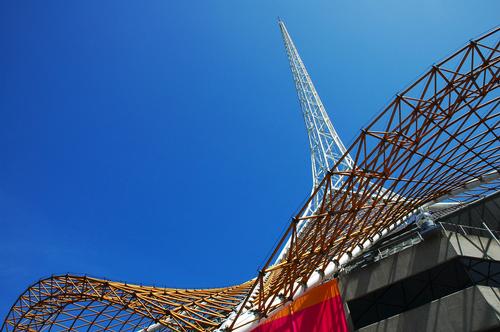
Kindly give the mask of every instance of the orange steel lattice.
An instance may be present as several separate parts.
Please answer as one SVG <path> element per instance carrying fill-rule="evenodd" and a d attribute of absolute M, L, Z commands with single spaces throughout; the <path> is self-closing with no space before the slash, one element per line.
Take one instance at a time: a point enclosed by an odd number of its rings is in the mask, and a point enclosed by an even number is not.
<path fill-rule="evenodd" d="M 475 40 L 436 65 L 394 99 L 359 135 L 338 163 L 349 153 L 354 159 L 354 169 L 341 172 L 329 172 L 291 223 L 256 279 L 235 287 L 204 290 L 179 290 L 136 286 L 79 276 L 57 276 L 40 281 L 29 288 L 18 300 L 9 313 L 1 331 L 27 330 L 37 331 L 47 328 L 58 331 L 81 330 L 139 330 L 156 324 L 165 330 L 179 331 L 198 330 L 215 330 L 233 313 L 227 323 L 229 331 L 251 322 L 238 320 L 244 312 L 255 311 L 254 322 L 266 316 L 295 296 L 314 273 L 321 272 L 332 264 L 341 269 L 340 259 L 351 254 L 355 248 L 365 247 L 377 234 L 407 217 L 415 211 L 437 200 L 450 199 L 461 195 L 462 199 L 472 199 L 485 192 L 498 190 L 499 147 L 497 107 L 500 101 L 499 90 L 499 27 Z M 319 209 L 308 215 L 303 215 L 309 203 L 319 192 L 323 193 Z M 288 237 L 290 241 L 289 249 L 282 260 L 272 265 Z M 338 190 L 332 190 L 330 176 L 342 176 L 342 184 Z M 296 228 L 299 219 L 308 221 L 299 234 Z"/>
<path fill-rule="evenodd" d="M 270 312 L 292 299 L 316 271 L 321 275 L 332 262 L 339 267 L 340 257 L 351 254 L 356 247 L 362 247 L 371 241 L 376 234 L 407 217 L 417 209 L 438 199 L 453 196 L 478 183 L 491 183 L 475 190 L 492 191 L 498 190 L 499 148 L 499 128 L 497 107 L 500 101 L 499 92 L 499 27 L 472 42 L 434 66 L 414 83 L 398 95 L 360 134 L 337 164 L 341 163 L 349 153 L 354 158 L 354 166 L 352 170 L 340 172 L 330 171 L 323 180 L 298 214 L 291 221 L 285 233 L 254 282 L 251 293 L 239 311 L 238 316 L 247 308 L 253 308 L 257 313 L 255 320 L 268 316 Z M 319 209 L 308 215 L 304 215 L 310 201 L 320 192 L 325 193 Z M 282 260 L 271 266 L 288 237 L 290 241 L 289 249 Z M 342 185 L 337 189 L 331 188 L 330 176 L 341 176 Z M 306 226 L 298 233 L 296 226 L 300 220 L 308 220 Z M 238 320 L 232 320 L 231 328 L 239 327 Z"/>
<path fill-rule="evenodd" d="M 179 331 L 209 331 L 217 328 L 233 309 L 247 295 L 250 284 L 246 283 L 239 286 L 215 289 L 191 290 L 160 288 L 131 285 L 83 276 L 63 275 L 44 279 L 29 287 L 12 308 L 2 328 L 3 331 L 41 331 L 47 329 L 51 331 L 95 331 L 99 330 L 116 331 L 137 331 L 159 323 L 164 330 Z"/>

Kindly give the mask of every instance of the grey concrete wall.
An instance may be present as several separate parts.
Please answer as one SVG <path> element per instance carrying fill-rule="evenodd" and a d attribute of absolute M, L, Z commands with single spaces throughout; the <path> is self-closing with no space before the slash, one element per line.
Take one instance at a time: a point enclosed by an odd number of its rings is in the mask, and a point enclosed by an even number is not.
<path fill-rule="evenodd" d="M 418 244 L 370 265 L 364 268 L 352 272 L 346 275 L 341 275 L 339 279 L 340 283 L 340 288 L 343 300 L 348 301 L 352 299 L 360 297 L 370 292 L 398 281 L 404 278 L 429 269 L 438 264 L 449 260 L 457 255 L 450 243 L 441 233 L 438 234 Z"/>
<path fill-rule="evenodd" d="M 495 330 L 500 327 L 500 289 L 483 286 L 473 286 L 463 290 L 449 295 L 419 307 L 362 328 L 357 331 L 362 332 L 382 332 L 403 331 L 407 332 L 436 331 L 443 332 Z"/>
<path fill-rule="evenodd" d="M 460 225 L 467 225 L 477 227 L 483 227 L 482 222 L 486 223 L 488 227 L 494 230 L 500 231 L 500 192 L 495 194 L 480 201 L 468 206 L 440 219 L 439 221 Z"/>
<path fill-rule="evenodd" d="M 454 232 L 442 231 L 418 244 L 361 269 L 339 277 L 341 294 L 345 302 L 362 296 L 370 292 L 431 268 L 448 260 L 458 256 L 465 256 L 500 260 L 500 247 L 494 239 L 475 236 L 464 236 Z"/>
<path fill-rule="evenodd" d="M 482 237 L 473 235 L 469 235 L 465 236 L 459 233 L 452 232 L 446 231 L 445 236 L 451 244 L 457 255 L 487 259 L 496 260 L 500 260 L 500 245 L 492 238 Z"/>

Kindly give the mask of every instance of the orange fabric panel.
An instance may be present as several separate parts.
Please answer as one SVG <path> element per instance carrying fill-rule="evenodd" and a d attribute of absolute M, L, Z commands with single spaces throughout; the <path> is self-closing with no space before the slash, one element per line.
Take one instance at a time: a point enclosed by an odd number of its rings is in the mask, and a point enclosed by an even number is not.
<path fill-rule="evenodd" d="M 340 295 L 336 278 L 326 283 L 311 289 L 287 306 L 276 313 L 265 321 L 268 322 L 285 316 L 290 315 L 301 310 L 329 299 L 330 298 Z"/>
<path fill-rule="evenodd" d="M 347 332 L 348 328 L 342 301 L 338 287 L 337 280 L 333 280 L 324 284 L 311 289 L 294 301 L 273 315 L 253 329 L 252 332 L 332 332 Z"/>

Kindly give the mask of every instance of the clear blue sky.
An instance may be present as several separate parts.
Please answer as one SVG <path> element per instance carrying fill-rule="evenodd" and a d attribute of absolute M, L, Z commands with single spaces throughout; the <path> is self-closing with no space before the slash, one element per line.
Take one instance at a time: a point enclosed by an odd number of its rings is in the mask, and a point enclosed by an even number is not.
<path fill-rule="evenodd" d="M 199 288 L 236 284 L 253 277 L 286 224 L 310 190 L 311 180 L 307 140 L 276 18 L 283 17 L 337 129 L 346 144 L 392 97 L 431 65 L 476 36 L 498 24 L 500 5 L 499 0 L 465 0 L 245 1 L 124 1 L 120 0 L 30 1 L 4 0 L 0 2 L 0 308 L 1 320 L 18 295 L 31 283 L 50 274 L 74 272 L 136 283 Z"/>

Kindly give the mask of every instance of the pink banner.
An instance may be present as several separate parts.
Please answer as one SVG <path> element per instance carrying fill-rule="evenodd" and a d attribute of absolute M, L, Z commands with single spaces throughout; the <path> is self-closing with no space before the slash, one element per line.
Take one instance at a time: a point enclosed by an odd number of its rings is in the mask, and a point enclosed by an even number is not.
<path fill-rule="evenodd" d="M 305 331 L 309 332 L 332 331 L 348 331 L 345 315 L 336 279 L 324 284 L 316 287 L 310 290 L 253 329 L 252 332 L 294 332 Z"/>

